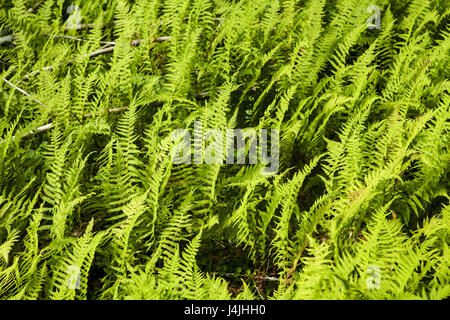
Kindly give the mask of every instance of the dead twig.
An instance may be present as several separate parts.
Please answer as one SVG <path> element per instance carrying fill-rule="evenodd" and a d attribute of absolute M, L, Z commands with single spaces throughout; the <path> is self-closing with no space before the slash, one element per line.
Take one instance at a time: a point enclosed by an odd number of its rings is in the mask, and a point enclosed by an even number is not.
<path fill-rule="evenodd" d="M 211 92 L 207 91 L 205 92 L 201 92 L 197 94 L 198 99 L 199 98 L 203 98 L 211 94 L 209 93 Z"/>
<path fill-rule="evenodd" d="M 15 85 L 6 79 L 4 77 L 3 80 L 4 81 L 9 85 L 18 91 L 27 96 L 40 105 L 46 108 L 48 107 L 45 105 L 37 99 L 33 97 L 27 92 L 19 87 Z"/>
<path fill-rule="evenodd" d="M 107 53 L 114 51 L 115 47 L 115 43 L 113 41 L 114 45 L 109 47 L 103 48 L 88 54 L 83 55 L 83 57 L 94 57 L 102 54 Z M 52 70 L 56 67 L 52 66 L 47 66 L 41 69 L 37 70 L 36 70 L 24 76 L 23 79 L 27 79 L 41 72 L 42 71 L 48 70 Z M 161 42 L 166 41 L 172 39 L 170 38 L 172 37 L 169 36 L 165 37 L 158 37 L 153 40 L 153 41 L 157 42 Z M 138 39 L 136 40 L 132 40 L 130 44 L 134 46 L 138 46 L 143 40 L 142 39 Z M 60 67 L 64 65 L 69 65 L 76 61 L 78 59 L 74 59 L 70 60 L 65 63 L 61 63 L 57 66 Z"/>
<path fill-rule="evenodd" d="M 73 26 L 67 26 L 63 28 L 66 30 L 82 30 L 92 28 L 94 27 L 94 24 L 90 23 L 86 24 L 81 24 Z M 169 23 L 173 21 L 173 19 L 170 19 L 166 21 L 162 20 L 160 20 L 158 24 L 152 24 L 152 27 L 157 27 L 155 26 L 166 24 L 164 23 Z M 224 19 L 219 17 L 217 18 L 212 18 L 213 21 L 219 21 L 221 26 L 223 20 Z M 114 21 L 113 24 L 116 25 L 121 22 L 117 21 Z M 184 20 L 189 20 L 189 17 L 185 17 Z M 108 25 L 102 25 L 103 28 L 107 26 Z"/>
<path fill-rule="evenodd" d="M 106 112 L 107 113 L 118 113 L 122 111 L 125 111 L 129 108 L 127 107 L 119 107 L 117 108 L 108 109 Z M 85 118 L 89 117 L 93 115 L 92 113 L 88 113 L 83 115 L 83 118 Z"/>
<path fill-rule="evenodd" d="M 162 42 L 166 41 L 171 40 L 172 37 L 170 36 L 164 36 L 162 37 L 157 37 L 152 40 L 154 42 Z M 131 45 L 136 46 L 140 45 L 144 40 L 145 39 L 136 39 L 131 41 Z"/>
<path fill-rule="evenodd" d="M 44 0 L 40 0 L 42 1 L 37 2 L 34 6 L 28 9 L 25 13 L 26 14 L 32 13 L 35 10 L 46 1 Z"/>
<path fill-rule="evenodd" d="M 44 132 L 49 130 L 53 128 L 54 126 L 53 122 L 46 124 L 37 128 L 22 136 L 22 138 L 38 133 Z M 107 110 L 106 112 L 107 114 L 114 113 L 118 113 L 124 111 L 128 109 L 128 107 L 120 107 L 116 108 L 112 108 Z M 84 115 L 83 114 L 83 119 L 89 117 L 94 115 L 92 113 L 88 113 Z M 16 137 L 12 135 L 12 140 L 16 139 Z M 5 140 L 1 140 L 0 143 L 1 144 L 5 142 Z"/>
<path fill-rule="evenodd" d="M 232 278 L 247 278 L 250 276 L 244 275 L 233 273 L 224 273 L 212 272 L 213 275 L 215 275 Z M 280 280 L 280 279 L 276 277 L 264 276 L 257 276 L 257 278 L 263 280 L 279 282 Z"/>
<path fill-rule="evenodd" d="M 81 42 L 87 42 L 89 41 L 81 38 L 78 38 L 73 36 L 59 35 L 54 35 L 46 34 L 47 37 L 50 37 L 58 39 L 67 39 L 76 41 Z M 115 42 L 113 42 L 101 41 L 100 43 L 102 44 L 115 45 Z"/>
<path fill-rule="evenodd" d="M 53 127 L 53 123 L 50 123 L 39 127 L 35 129 L 30 131 L 29 133 L 22 136 L 22 138 L 37 133 L 46 131 L 52 128 Z M 0 140 L 0 145 L 6 142 L 6 140 Z M 16 136 L 12 136 L 11 139 L 11 140 L 15 140 L 16 138 Z"/>
<path fill-rule="evenodd" d="M 88 54 L 83 55 L 83 57 L 92 57 L 105 53 L 111 52 L 113 51 L 115 47 L 114 46 L 110 47 L 109 47 L 98 50 Z M 24 76 L 23 79 L 27 79 L 41 72 L 42 71 L 48 70 L 52 70 L 56 67 L 52 66 L 46 66 L 46 67 L 34 71 Z M 70 65 L 78 59 L 73 59 L 71 60 L 70 60 L 65 63 L 61 63 L 57 66 L 60 67 L 64 65 Z"/>
<path fill-rule="evenodd" d="M 66 26 L 65 25 L 64 30 L 71 30 L 75 29 L 76 30 L 80 30 L 84 29 L 93 28 L 94 26 L 94 24 L 78 24 L 80 25 L 70 26 Z M 105 27 L 104 25 L 103 27 Z"/>
<path fill-rule="evenodd" d="M 6 79 L 4 77 L 3 79 L 7 84 L 11 86 L 15 89 L 27 96 L 37 103 L 46 108 L 48 107 L 37 99 L 33 97 L 29 93 L 15 85 Z M 75 114 L 71 111 L 70 111 L 72 114 L 77 120 L 81 125 L 81 122 Z"/>

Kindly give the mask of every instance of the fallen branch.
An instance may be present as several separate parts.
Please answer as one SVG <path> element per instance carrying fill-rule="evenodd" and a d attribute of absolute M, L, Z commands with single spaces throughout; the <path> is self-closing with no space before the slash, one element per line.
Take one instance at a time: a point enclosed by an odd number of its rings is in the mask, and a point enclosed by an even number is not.
<path fill-rule="evenodd" d="M 232 273 L 224 273 L 212 272 L 213 275 L 215 275 L 232 278 L 246 278 L 250 277 L 248 275 L 244 275 Z M 276 277 L 264 276 L 256 276 L 255 278 L 263 280 L 279 282 L 280 280 L 280 279 Z"/>
<path fill-rule="evenodd" d="M 68 26 L 64 27 L 64 30 L 80 30 L 89 28 L 93 28 L 94 26 L 94 24 L 81 24 L 73 26 Z"/>
<path fill-rule="evenodd" d="M 125 111 L 129 108 L 127 107 L 119 107 L 117 108 L 108 109 L 106 112 L 107 113 L 118 113 L 122 111 Z M 93 115 L 92 113 L 88 113 L 83 115 L 83 118 L 85 118 L 89 117 Z"/>
<path fill-rule="evenodd" d="M 90 23 L 88 24 L 81 24 L 73 26 L 68 26 L 64 27 L 64 30 L 82 30 L 92 28 L 94 27 L 94 24 Z M 166 20 L 168 21 L 160 20 L 159 23 L 159 25 L 163 25 L 163 24 L 172 22 L 174 20 L 172 19 Z M 220 24 L 222 24 L 223 20 L 223 18 L 212 18 L 213 21 L 220 21 Z M 119 21 L 113 21 L 114 26 L 115 25 L 119 23 Z M 152 27 L 156 27 L 158 24 L 152 24 Z M 189 20 L 189 17 L 185 17 L 184 20 Z M 103 28 L 107 26 L 108 25 L 102 25 Z"/>
<path fill-rule="evenodd" d="M 110 47 L 103 48 L 88 54 L 83 55 L 83 57 L 93 57 L 106 53 L 114 51 L 115 48 L 115 42 L 109 42 L 114 44 Z M 42 71 L 48 70 L 52 70 L 56 67 L 52 66 L 47 66 L 41 69 L 37 70 L 36 70 L 24 76 L 23 79 L 27 79 Z M 153 41 L 157 42 L 161 42 L 166 41 L 171 39 L 170 35 L 165 37 L 158 37 L 153 40 Z M 136 40 L 132 40 L 130 44 L 134 46 L 138 46 L 143 40 L 142 39 L 138 39 Z M 59 67 L 65 65 L 69 65 L 76 61 L 78 59 L 73 59 L 71 60 L 70 60 L 65 63 L 61 63 L 57 66 Z"/>
<path fill-rule="evenodd" d="M 33 97 L 29 93 L 15 85 L 6 79 L 4 77 L 3 80 L 4 81 L 9 85 L 23 94 L 27 96 L 37 103 L 46 108 L 48 107 L 45 105 L 37 99 Z"/>
<path fill-rule="evenodd" d="M 111 47 L 109 47 L 95 51 L 91 53 L 83 55 L 83 57 L 87 56 L 92 57 L 105 53 L 114 51 L 114 46 Z M 46 66 L 46 67 L 34 71 L 24 76 L 23 79 L 27 79 L 41 72 L 42 71 L 48 70 L 52 70 L 56 67 L 52 66 Z M 64 65 L 69 65 L 76 61 L 76 59 L 72 59 L 64 63 L 61 63 L 57 66 L 60 67 Z"/>
<path fill-rule="evenodd" d="M 44 132 L 49 130 L 53 128 L 54 126 L 53 122 L 52 122 L 45 125 L 39 127 L 22 136 L 22 138 L 38 133 Z M 117 108 L 113 108 L 106 111 L 107 114 L 112 113 L 118 113 L 124 111 L 128 109 L 128 107 L 119 107 Z M 93 115 L 92 113 L 88 113 L 82 116 L 85 118 L 89 117 Z M 12 136 L 12 140 L 16 139 L 16 136 Z M 5 142 L 5 140 L 1 140 L 0 143 L 1 144 Z"/>
<path fill-rule="evenodd" d="M 46 36 L 58 39 L 67 39 L 82 42 L 87 42 L 89 41 L 81 38 L 78 38 L 73 36 L 59 35 L 54 35 L 46 34 Z M 100 43 L 102 44 L 115 45 L 115 42 L 113 42 L 101 41 Z"/>
<path fill-rule="evenodd" d="M 39 127 L 34 130 L 31 130 L 30 133 L 23 135 L 22 138 L 26 137 L 33 134 L 46 131 L 52 128 L 53 127 L 53 123 L 50 123 Z M 6 140 L 0 140 L 0 145 L 6 142 Z M 15 140 L 16 138 L 16 136 L 12 136 L 11 139 L 11 140 Z"/>
<path fill-rule="evenodd" d="M 40 0 L 42 1 L 37 2 L 34 6 L 28 9 L 25 13 L 26 14 L 32 13 L 35 10 L 46 1 L 44 0 Z"/>
<path fill-rule="evenodd" d="M 200 98 L 205 97 L 211 94 L 209 93 L 211 92 L 207 91 L 205 92 L 201 92 L 196 95 Z"/>

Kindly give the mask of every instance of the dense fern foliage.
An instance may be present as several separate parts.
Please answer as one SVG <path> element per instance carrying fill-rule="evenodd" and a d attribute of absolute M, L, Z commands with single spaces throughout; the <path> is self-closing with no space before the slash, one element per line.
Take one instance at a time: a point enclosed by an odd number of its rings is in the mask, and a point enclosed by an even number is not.
<path fill-rule="evenodd" d="M 450 296 L 449 109 L 450 3 L 446 0 L 135 0 L 1 0 L 0 13 L 0 299 L 445 299 Z M 261 164 L 174 164 L 172 132 L 180 128 L 192 131 L 195 121 L 201 121 L 204 129 L 279 129 L 279 169 L 276 175 L 261 175 Z M 368 28 L 369 7 L 375 5 L 381 9 L 381 28 Z"/>

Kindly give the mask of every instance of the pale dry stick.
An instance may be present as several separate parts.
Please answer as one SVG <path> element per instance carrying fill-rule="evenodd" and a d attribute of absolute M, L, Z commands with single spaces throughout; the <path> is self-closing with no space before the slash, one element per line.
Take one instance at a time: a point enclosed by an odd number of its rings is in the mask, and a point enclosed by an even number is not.
<path fill-rule="evenodd" d="M 212 272 L 213 275 L 224 276 L 222 277 L 239 278 L 246 278 L 249 276 L 245 275 L 238 274 L 232 273 L 224 273 Z M 281 280 L 279 278 L 267 276 L 257 276 L 257 278 L 269 281 L 273 281 L 278 282 Z"/>
<path fill-rule="evenodd" d="M 220 22 L 214 31 L 214 33 L 217 33 L 218 29 L 222 26 L 223 22 L 223 18 L 221 21 L 220 19 Z"/>
<path fill-rule="evenodd" d="M 39 127 L 34 130 L 31 130 L 29 134 L 24 135 L 23 137 L 37 133 L 46 131 L 52 128 L 53 127 L 53 123 L 50 123 Z M 13 140 L 15 137 L 16 136 L 13 136 Z"/>
<path fill-rule="evenodd" d="M 270 281 L 274 281 L 279 282 L 280 280 L 279 278 L 266 276 L 260 276 L 257 278 Z"/>
<path fill-rule="evenodd" d="M 206 92 L 202 92 L 198 93 L 199 98 L 200 97 L 204 97 L 209 95 L 211 93 L 208 91 L 204 91 Z"/>
<path fill-rule="evenodd" d="M 129 108 L 127 107 L 117 107 L 119 108 L 115 108 L 109 109 L 108 108 L 107 113 L 116 113 L 127 110 Z M 83 118 L 86 118 L 92 116 L 93 114 L 89 112 L 89 113 L 83 115 Z"/>
<path fill-rule="evenodd" d="M 87 57 L 85 56 L 92 57 L 97 56 L 105 53 L 112 52 L 115 48 L 114 44 L 113 46 L 100 49 L 91 53 L 83 55 L 83 57 Z M 37 70 L 36 70 L 24 76 L 23 79 L 27 79 L 42 71 L 48 70 L 52 70 L 56 67 L 52 66 L 47 66 L 41 69 Z M 161 42 L 166 41 L 171 39 L 170 35 L 167 37 L 159 37 L 154 39 L 153 41 L 157 42 Z M 144 40 L 138 39 L 136 40 L 132 40 L 130 45 L 137 46 Z M 72 59 L 65 63 L 61 63 L 57 66 L 59 67 L 63 65 L 69 65 L 76 61 L 76 59 Z"/>
<path fill-rule="evenodd" d="M 87 57 L 86 56 L 90 57 L 94 57 L 102 54 L 114 51 L 115 47 L 116 46 L 110 46 L 112 47 L 108 47 L 101 49 L 100 49 L 91 53 L 83 55 L 83 57 Z M 76 59 L 73 59 L 66 63 L 68 64 L 72 64 Z"/>
<path fill-rule="evenodd" d="M 68 26 L 64 27 L 64 30 L 74 30 L 72 29 L 78 30 L 90 28 L 93 28 L 94 26 L 94 24 L 81 24 L 73 26 Z"/>
<path fill-rule="evenodd" d="M 31 13 L 35 10 L 39 8 L 39 6 L 43 4 L 45 1 L 46 0 L 42 0 L 38 2 L 34 5 L 34 6 L 28 9 L 25 13 L 27 14 Z"/>
<path fill-rule="evenodd" d="M 44 0 L 40 0 L 42 1 L 37 2 L 34 6 L 28 9 L 25 13 L 26 14 L 32 13 L 35 10 L 46 1 Z"/>
<path fill-rule="evenodd" d="M 56 38 L 68 39 L 81 42 L 87 42 L 88 40 L 71 36 L 64 36 L 52 35 L 46 34 L 46 36 Z M 155 42 L 161 42 L 166 41 L 171 39 L 170 35 L 165 37 L 158 37 L 152 40 Z M 135 46 L 139 45 L 142 41 L 145 41 L 142 39 L 131 40 L 131 45 Z M 101 44 L 103 44 L 115 46 L 116 44 L 116 42 L 112 42 L 102 41 Z"/>
<path fill-rule="evenodd" d="M 82 24 L 74 26 L 68 27 L 70 26 L 67 26 L 63 29 L 68 30 L 73 30 L 73 29 L 77 30 L 81 30 L 91 28 L 95 27 L 93 26 L 95 25 L 91 23 L 89 24 Z M 159 20 L 159 25 L 161 25 L 165 23 L 169 23 L 173 21 L 173 19 L 170 19 L 166 21 L 162 20 Z M 211 20 L 216 21 L 220 21 L 221 23 L 223 22 L 223 18 L 214 18 Z M 113 24 L 115 25 L 119 23 L 118 21 L 114 21 Z M 157 26 L 157 24 L 152 24 L 152 28 L 153 27 Z M 190 17 L 185 17 L 184 20 L 188 20 L 189 18 Z M 106 27 L 106 25 L 102 26 L 105 27 Z"/>
<path fill-rule="evenodd" d="M 223 18 L 218 17 L 220 18 L 214 17 L 216 18 L 212 18 L 212 21 L 223 21 Z M 189 20 L 189 17 L 185 17 L 184 20 Z M 173 20 L 171 19 L 169 20 L 167 21 L 170 22 Z"/>
<path fill-rule="evenodd" d="M 171 40 L 172 37 L 170 36 L 164 36 L 162 37 L 158 37 L 153 39 L 153 42 L 162 42 L 166 41 Z M 145 39 L 136 39 L 131 41 L 131 45 L 136 46 L 140 45 L 144 40 Z"/>
<path fill-rule="evenodd" d="M 54 35 L 46 34 L 46 36 L 58 39 L 67 39 L 82 42 L 88 42 L 88 40 L 71 36 L 59 35 Z M 102 44 L 115 45 L 115 42 L 113 42 L 101 41 L 100 43 Z"/>
<path fill-rule="evenodd" d="M 52 66 L 47 66 L 43 68 L 42 69 L 36 70 L 32 72 L 29 74 L 25 75 L 23 79 L 27 79 L 42 71 L 49 70 L 53 70 L 54 67 Z M 61 66 L 63 65 L 62 63 L 57 66 Z"/>
<path fill-rule="evenodd" d="M 15 85 L 6 79 L 4 77 L 3 79 L 8 85 L 12 86 L 12 87 L 25 95 L 30 98 L 37 103 L 46 108 L 48 107 L 37 99 L 32 96 L 29 93 Z M 75 114 L 71 111 L 70 111 L 80 123 L 81 125 L 81 122 Z"/>
<path fill-rule="evenodd" d="M 92 57 L 105 53 L 110 52 L 114 50 L 114 46 L 110 47 L 109 47 L 101 49 L 85 55 L 83 57 L 87 56 Z M 34 71 L 24 76 L 23 79 L 27 79 L 42 71 L 48 70 L 52 70 L 56 67 L 52 66 L 46 66 L 46 67 Z M 59 67 L 65 65 L 69 65 L 73 63 L 77 59 L 74 59 L 70 60 L 65 63 L 61 63 L 57 66 Z"/>
<path fill-rule="evenodd" d="M 105 45 L 99 48 L 99 50 L 106 48 L 110 46 L 109 44 L 105 44 Z"/>
<path fill-rule="evenodd" d="M 115 46 L 114 46 L 106 48 L 102 49 L 101 49 L 86 55 L 83 56 L 86 56 L 92 57 L 108 52 L 113 51 L 115 48 Z M 162 42 L 170 40 L 173 37 L 169 36 L 164 36 L 166 37 L 158 37 L 153 39 L 154 42 Z M 138 46 L 145 40 L 141 39 L 135 39 L 137 40 L 133 40 L 129 43 L 133 46 Z M 70 63 L 73 63 L 75 60 L 76 59 L 72 60 L 71 59 Z"/>
<path fill-rule="evenodd" d="M 9 85 L 20 92 L 27 96 L 40 105 L 46 108 L 47 108 L 46 105 L 45 105 L 37 99 L 33 97 L 27 92 L 19 87 L 15 85 L 6 79 L 4 78 L 2 79 Z"/>
<path fill-rule="evenodd" d="M 49 123 L 49 124 L 44 125 L 37 128 L 33 130 L 32 130 L 27 134 L 23 135 L 22 138 L 37 133 L 46 131 L 52 128 L 53 127 L 53 123 Z M 0 140 L 0 145 L 5 142 L 7 142 L 4 140 Z M 15 140 L 16 138 L 16 136 L 12 136 L 11 139 L 11 140 Z"/>
<path fill-rule="evenodd" d="M 45 125 L 39 127 L 22 136 L 22 138 L 38 133 L 44 132 L 49 130 L 53 128 L 54 126 L 53 122 L 52 122 Z M 118 113 L 122 111 L 124 111 L 128 109 L 128 107 L 119 107 L 117 108 L 108 109 L 106 113 Z M 93 115 L 92 113 L 88 113 L 82 116 L 85 118 L 89 117 Z M 0 143 L 1 144 L 5 142 L 5 140 L 1 140 Z M 13 140 L 17 137 L 13 136 L 12 136 L 12 140 Z"/>

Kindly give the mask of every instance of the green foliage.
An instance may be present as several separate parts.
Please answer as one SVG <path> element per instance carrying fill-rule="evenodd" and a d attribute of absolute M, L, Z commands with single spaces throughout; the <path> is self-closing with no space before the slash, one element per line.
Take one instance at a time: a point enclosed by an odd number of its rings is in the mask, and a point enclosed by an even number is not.
<path fill-rule="evenodd" d="M 346 0 L 269 1 L 179 0 L 78 0 L 81 22 L 67 14 L 68 1 L 13 0 L 0 4 L 0 299 L 448 299 L 450 295 L 450 216 L 449 193 L 450 55 L 449 2 L 445 0 L 386 1 Z M 204 129 L 224 130 L 238 128 L 280 130 L 279 171 L 276 175 L 260 175 L 261 164 L 174 164 L 171 157 L 174 146 L 170 133 L 179 128 L 193 129 L 194 121 L 201 121 Z M 367 29 L 367 8 L 375 3 L 381 10 L 381 29 Z"/>

